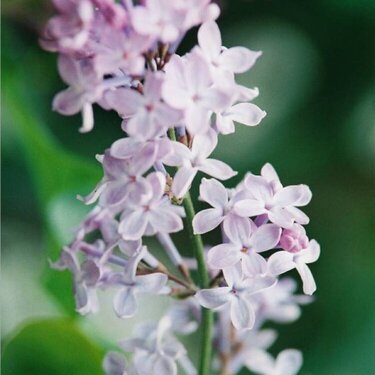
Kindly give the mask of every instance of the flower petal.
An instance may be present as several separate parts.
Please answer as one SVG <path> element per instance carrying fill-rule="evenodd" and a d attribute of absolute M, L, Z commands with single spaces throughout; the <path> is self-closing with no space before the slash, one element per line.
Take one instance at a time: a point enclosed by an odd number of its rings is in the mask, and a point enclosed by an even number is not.
<path fill-rule="evenodd" d="M 239 201 L 238 201 L 234 204 L 233 208 L 233 212 L 234 212 L 238 215 L 244 217 L 250 217 L 259 215 L 265 212 L 265 210 L 263 202 L 261 202 L 255 199 L 244 199 Z"/>
<path fill-rule="evenodd" d="M 172 187 L 172 191 L 174 195 L 178 198 L 183 198 L 189 189 L 193 180 L 196 175 L 197 171 L 197 169 L 190 166 L 183 166 L 177 171 L 173 179 Z"/>
<path fill-rule="evenodd" d="M 223 221 L 222 210 L 214 208 L 210 209 L 203 210 L 197 213 L 193 219 L 193 222 L 192 222 L 195 234 L 201 234 L 206 233 L 214 229 Z"/>
<path fill-rule="evenodd" d="M 297 350 L 293 349 L 286 349 L 279 353 L 276 359 L 275 368 L 276 366 L 276 373 L 280 374 L 291 375 L 296 375 L 302 366 L 303 360 L 301 352 Z"/>
<path fill-rule="evenodd" d="M 273 192 L 271 187 L 269 183 L 262 177 L 250 174 L 246 176 L 245 181 L 245 185 L 254 198 L 262 202 L 266 203 L 270 201 L 273 195 Z"/>
<path fill-rule="evenodd" d="M 117 292 L 114 297 L 113 304 L 114 309 L 118 317 L 123 318 L 128 318 L 134 316 L 136 313 L 138 308 L 136 299 L 132 288 L 123 288 Z"/>
<path fill-rule="evenodd" d="M 307 205 L 310 201 L 312 197 L 311 191 L 307 185 L 301 185 L 294 185 L 285 187 L 276 192 L 274 199 L 274 203 L 283 207 L 290 206 L 303 206 Z"/>
<path fill-rule="evenodd" d="M 152 226 L 156 232 L 165 233 L 173 233 L 179 231 L 183 228 L 183 223 L 181 217 L 177 215 L 177 214 L 167 207 L 159 207 L 150 212 L 149 221 Z"/>
<path fill-rule="evenodd" d="M 110 107 L 117 111 L 119 114 L 125 117 L 130 117 L 137 113 L 138 109 L 142 104 L 144 99 L 140 93 L 136 90 L 123 88 L 120 88 L 114 91 L 109 91 L 105 94 L 105 98 Z"/>
<path fill-rule="evenodd" d="M 199 170 L 215 178 L 222 180 L 226 180 L 236 175 L 239 172 L 233 171 L 233 169 L 225 163 L 219 160 L 213 159 L 206 159 L 198 166 Z"/>
<path fill-rule="evenodd" d="M 198 39 L 199 45 L 202 49 L 205 54 L 207 54 L 210 59 L 214 59 L 219 56 L 221 48 L 221 44 L 222 44 L 220 31 L 218 26 L 215 22 L 211 21 L 212 22 L 207 22 L 203 23 L 198 32 Z"/>
<path fill-rule="evenodd" d="M 110 149 L 110 153 L 112 157 L 120 159 L 126 159 L 133 156 L 139 149 L 140 145 L 140 142 L 131 137 L 126 137 L 128 138 L 123 138 L 118 140 L 113 143 Z"/>
<path fill-rule="evenodd" d="M 277 282 L 277 280 L 275 277 L 265 276 L 266 277 L 261 276 L 263 277 L 259 277 L 249 278 L 245 279 L 242 284 L 245 288 L 243 293 L 247 295 L 248 296 L 257 293 L 261 292 L 266 289 L 273 287 Z"/>
<path fill-rule="evenodd" d="M 169 357 L 160 355 L 154 363 L 153 368 L 153 372 L 151 373 L 156 375 L 159 374 L 177 375 L 177 366 L 174 360 Z"/>
<path fill-rule="evenodd" d="M 72 115 L 80 112 L 84 104 L 81 92 L 78 92 L 72 88 L 67 89 L 62 91 L 56 94 L 53 100 L 52 106 L 54 110 L 64 115 Z"/>
<path fill-rule="evenodd" d="M 195 297 L 200 305 L 204 307 L 212 309 L 220 307 L 226 304 L 230 299 L 230 287 L 219 287 L 212 289 L 202 289 L 196 293 Z"/>
<path fill-rule="evenodd" d="M 248 276 L 254 277 L 265 274 L 267 270 L 267 263 L 265 259 L 260 255 L 252 251 L 250 251 L 250 252 L 242 257 L 242 263 L 244 271 Z"/>
<path fill-rule="evenodd" d="M 100 197 L 100 204 L 103 206 L 113 206 L 122 203 L 123 201 L 127 196 L 129 192 L 127 188 L 127 184 L 120 180 L 121 181 L 112 181 L 108 182 L 105 188 Z"/>
<path fill-rule="evenodd" d="M 129 215 L 123 220 L 121 222 L 119 226 L 119 232 L 125 240 L 137 240 L 142 237 L 146 229 L 148 221 L 148 215 L 141 209 L 140 209 L 133 212 Z"/>
<path fill-rule="evenodd" d="M 250 223 L 250 219 L 237 216 L 238 215 L 229 214 L 225 216 L 223 224 L 223 229 L 225 233 L 228 237 L 230 241 L 239 245 L 243 246 L 248 240 L 252 232 Z"/>
<path fill-rule="evenodd" d="M 231 303 L 231 320 L 235 328 L 239 330 L 246 329 L 250 329 L 254 326 L 255 318 L 255 314 L 253 310 L 248 302 L 241 298 L 234 298 Z"/>
<path fill-rule="evenodd" d="M 239 123 L 249 126 L 257 126 L 266 115 L 266 112 L 262 110 L 254 104 L 250 103 L 240 103 L 231 107 L 229 112 L 232 120 Z"/>
<path fill-rule="evenodd" d="M 212 247 L 209 251 L 207 260 L 209 265 L 214 268 L 222 269 L 226 267 L 229 267 L 234 265 L 241 260 L 241 255 L 240 248 L 233 244 L 222 244 Z"/>
<path fill-rule="evenodd" d="M 312 295 L 316 290 L 316 284 L 313 276 L 311 271 L 308 266 L 305 263 L 299 262 L 296 263 L 296 268 L 301 277 L 301 278 L 303 282 L 303 289 L 304 293 L 308 295 Z"/>
<path fill-rule="evenodd" d="M 103 368 L 106 374 L 107 375 L 124 375 L 126 370 L 126 364 L 125 357 L 119 353 L 117 352 L 108 352 L 105 357 L 103 363 Z"/>
<path fill-rule="evenodd" d="M 295 268 L 295 264 L 293 260 L 293 254 L 290 253 L 286 251 L 278 251 L 269 257 L 267 262 L 269 271 L 271 275 L 277 276 Z"/>
<path fill-rule="evenodd" d="M 224 208 L 228 200 L 228 194 L 226 188 L 218 181 L 214 179 L 209 179 L 203 178 L 200 185 L 200 198 L 204 201 L 208 203 L 215 208 Z"/>
<path fill-rule="evenodd" d="M 191 151 L 194 158 L 200 157 L 200 159 L 204 159 L 208 157 L 213 151 L 217 145 L 218 141 L 218 137 L 216 133 L 211 129 L 206 132 L 196 135 L 193 140 Z"/>
<path fill-rule="evenodd" d="M 295 258 L 297 262 L 310 263 L 317 261 L 320 255 L 320 246 L 317 242 L 316 240 L 311 240 L 307 248 L 301 251 L 295 255 Z"/>
<path fill-rule="evenodd" d="M 164 287 L 167 284 L 168 278 L 165 274 L 159 273 L 154 273 L 152 274 L 146 275 L 136 276 L 136 282 L 135 291 L 137 292 L 146 293 L 150 293 L 155 294 L 160 292 Z"/>
<path fill-rule="evenodd" d="M 255 63 L 257 59 L 262 53 L 257 51 L 252 51 L 244 47 L 233 47 L 223 51 L 220 57 L 220 62 L 222 66 L 234 73 L 242 73 L 250 69 Z"/>
<path fill-rule="evenodd" d="M 260 252 L 272 249 L 277 245 L 280 239 L 281 232 L 281 228 L 279 226 L 272 224 L 264 224 L 257 229 L 252 236 L 250 241 L 255 251 Z"/>

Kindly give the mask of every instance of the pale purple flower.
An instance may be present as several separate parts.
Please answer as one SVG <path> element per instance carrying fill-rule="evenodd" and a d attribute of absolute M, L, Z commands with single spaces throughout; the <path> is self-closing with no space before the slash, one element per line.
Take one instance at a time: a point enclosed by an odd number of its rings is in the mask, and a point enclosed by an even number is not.
<path fill-rule="evenodd" d="M 222 43 L 220 31 L 216 22 L 211 21 L 203 24 L 198 31 L 198 40 L 200 48 L 200 51 L 207 61 L 209 62 L 215 78 L 215 82 L 222 83 L 228 73 L 242 73 L 250 69 L 255 63 L 261 52 L 252 51 L 244 47 L 236 47 L 228 48 L 222 47 Z"/>
<path fill-rule="evenodd" d="M 275 360 L 271 355 L 264 351 L 259 351 L 254 355 L 247 358 L 246 364 L 249 369 L 257 374 L 262 375 L 296 375 L 300 369 L 303 361 L 301 352 L 297 350 L 293 349 L 286 349 L 279 353 Z"/>
<path fill-rule="evenodd" d="M 209 289 L 203 289 L 197 292 L 196 297 L 201 305 L 207 308 L 216 309 L 226 305 L 230 305 L 230 314 L 232 323 L 236 329 L 250 329 L 253 327 L 255 320 L 255 311 L 250 302 L 249 297 L 266 289 L 273 286 L 276 282 L 276 279 L 272 277 L 250 278 L 244 278 L 240 267 L 228 267 L 223 270 L 224 276 L 228 286 Z"/>
<path fill-rule="evenodd" d="M 276 171 L 273 166 L 269 163 L 266 163 L 261 169 L 261 176 L 266 179 L 266 181 L 270 183 L 272 187 L 275 192 L 282 189 L 283 187 L 281 183 L 278 175 Z"/>
<path fill-rule="evenodd" d="M 95 206 L 87 215 L 76 230 L 75 233 L 75 239 L 69 247 L 74 251 L 88 233 L 92 232 L 96 230 L 100 230 L 103 237 L 104 241 L 108 243 L 112 241 L 116 235 L 117 229 L 117 225 L 113 217 L 114 215 L 111 211 L 105 208 L 99 206 Z M 115 232 L 113 230 L 113 226 L 115 226 Z M 83 198 L 79 196 L 82 201 Z"/>
<path fill-rule="evenodd" d="M 146 263 L 151 267 L 156 269 L 159 265 L 159 261 L 149 252 L 147 247 L 143 246 L 142 247 L 142 243 L 141 239 L 133 241 L 129 241 L 121 239 L 118 242 L 118 246 L 119 250 L 129 258 L 133 258 L 134 256 L 138 255 L 139 252 L 142 251 L 142 260 Z"/>
<path fill-rule="evenodd" d="M 185 31 L 192 27 L 205 22 L 214 20 L 220 15 L 220 10 L 217 4 L 211 2 L 211 0 L 174 0 L 173 5 L 177 10 L 184 13 L 184 22 L 180 26 L 181 30 Z"/>
<path fill-rule="evenodd" d="M 112 351 L 107 353 L 103 361 L 103 369 L 106 375 L 131 375 L 135 373 L 130 369 L 124 356 L 117 352 Z"/>
<path fill-rule="evenodd" d="M 181 198 L 185 195 L 198 171 L 202 172 L 219 179 L 224 180 L 229 179 L 238 173 L 234 172 L 231 167 L 219 160 L 208 158 L 215 148 L 217 144 L 217 136 L 211 128 L 206 134 L 199 134 L 194 137 L 191 149 L 178 142 L 173 142 L 173 146 L 174 152 L 166 157 L 163 162 L 167 165 L 180 167 L 173 178 L 172 191 L 176 197 Z"/>
<path fill-rule="evenodd" d="M 115 29 L 123 29 L 127 26 L 128 20 L 128 13 L 123 5 L 116 2 L 112 0 L 91 0 L 96 7 L 96 11 L 105 22 Z"/>
<path fill-rule="evenodd" d="M 180 36 L 180 28 L 184 20 L 185 15 L 183 11 L 178 11 L 172 2 L 168 0 L 145 0 L 142 5 L 132 8 L 131 13 L 131 18 L 133 27 L 140 35 L 151 36 L 156 40 L 158 40 L 164 43 L 170 43 L 176 41 Z"/>
<path fill-rule="evenodd" d="M 52 263 L 51 265 L 54 269 L 61 270 L 69 269 L 73 275 L 75 300 L 76 304 L 76 311 L 83 315 L 90 313 L 94 313 L 98 311 L 98 301 L 96 292 L 96 288 L 99 283 L 102 276 L 102 268 L 100 264 L 94 260 L 87 260 L 81 264 L 79 262 L 75 254 L 72 253 L 69 248 L 64 248 L 59 259 L 56 263 Z"/>
<path fill-rule="evenodd" d="M 169 106 L 161 101 L 161 89 L 164 75 L 160 72 L 150 73 L 146 74 L 143 90 L 143 95 L 136 90 L 123 88 L 107 92 L 106 96 L 106 100 L 108 104 L 127 120 L 124 128 L 129 135 L 136 138 L 149 139 L 157 137 L 165 134 L 169 127 L 174 126 L 181 119 L 181 112 Z"/>
<path fill-rule="evenodd" d="M 197 301 L 193 296 L 184 300 L 176 301 L 173 305 L 168 311 L 166 315 L 170 320 L 171 328 L 174 332 L 185 335 L 190 334 L 194 332 L 199 328 L 200 316 L 201 315 L 200 306 Z"/>
<path fill-rule="evenodd" d="M 178 341 L 172 333 L 169 318 L 162 318 L 159 322 L 157 326 L 153 325 L 144 325 L 138 329 L 137 335 L 134 339 L 124 340 L 119 345 L 127 352 L 133 352 L 133 363 L 138 375 L 158 375 L 162 374 L 169 375 L 177 375 L 177 361 L 181 366 L 187 375 L 196 375 L 197 373 L 186 354 L 186 350 L 182 344 Z"/>
<path fill-rule="evenodd" d="M 288 251 L 279 251 L 270 256 L 268 260 L 269 272 L 275 276 L 286 272 L 292 269 L 296 268 L 303 282 L 303 289 L 304 293 L 310 295 L 314 293 L 316 289 L 316 284 L 312 274 L 307 264 L 315 262 L 320 257 L 320 246 L 315 240 L 311 240 L 306 248 L 296 253 L 292 253 Z"/>
<path fill-rule="evenodd" d="M 110 282 L 116 285 L 120 285 L 120 289 L 114 297 L 113 306 L 116 313 L 120 318 L 126 318 L 134 316 L 138 309 L 138 305 L 136 295 L 146 293 L 155 294 L 159 294 L 163 292 L 169 277 L 161 273 L 155 273 L 147 275 L 143 275 L 137 276 L 136 273 L 138 264 L 145 255 L 145 247 L 142 247 L 139 252 L 130 258 L 124 269 L 123 273 L 119 273 L 112 275 Z"/>
<path fill-rule="evenodd" d="M 94 6 L 90 0 L 53 0 L 54 5 L 60 14 L 50 19 L 44 31 L 41 41 L 42 47 L 48 50 L 53 51 L 59 50 L 63 52 L 68 52 L 78 50 L 83 47 L 88 40 L 91 26 L 94 19 Z"/>
<path fill-rule="evenodd" d="M 95 66 L 97 71 L 101 74 L 112 74 L 120 69 L 125 73 L 131 75 L 143 75 L 145 68 L 145 59 L 143 55 L 151 45 L 152 40 L 149 38 L 130 31 L 126 33 L 122 30 L 115 30 L 109 27 L 105 28 L 103 27 L 100 34 L 100 38 L 99 42 L 93 45 L 92 48 L 95 54 Z"/>
<path fill-rule="evenodd" d="M 157 151 L 153 145 L 147 145 L 139 151 L 135 157 L 127 159 L 119 159 L 111 156 L 109 150 L 106 151 L 103 157 L 99 158 L 103 165 L 105 174 L 103 178 L 96 187 L 93 192 L 86 197 L 81 199 L 87 204 L 93 203 L 100 195 L 100 205 L 107 207 L 113 207 L 118 206 L 124 202 L 127 197 L 137 200 L 141 200 L 146 195 L 150 193 L 147 190 L 147 183 L 141 175 L 150 169 L 154 161 Z"/>
<path fill-rule="evenodd" d="M 261 120 L 266 116 L 266 112 L 262 110 L 256 105 L 252 103 L 238 103 L 233 105 L 221 112 L 216 112 L 216 127 L 219 132 L 224 135 L 234 133 L 235 131 L 235 122 L 243 124 L 247 126 L 255 126 L 259 124 Z"/>
<path fill-rule="evenodd" d="M 242 221 L 247 221 L 247 217 L 257 215 L 260 211 L 261 207 L 258 202 L 253 199 L 248 199 L 249 195 L 246 190 L 237 190 L 230 198 L 226 188 L 218 181 L 214 179 L 207 179 L 203 178 L 200 187 L 200 199 L 210 204 L 213 208 L 203 210 L 197 213 L 193 220 L 193 226 L 195 234 L 200 234 L 208 232 L 212 230 L 222 223 L 225 232 L 231 230 L 230 228 L 240 225 Z"/>
<path fill-rule="evenodd" d="M 163 159 L 173 151 L 171 141 L 167 138 L 158 138 L 147 140 L 138 139 L 138 137 L 129 137 L 125 138 L 121 138 L 113 143 L 110 149 L 110 155 L 117 159 L 131 159 L 135 161 L 141 159 L 143 164 L 148 168 L 156 162 Z"/>
<path fill-rule="evenodd" d="M 59 93 L 54 97 L 53 104 L 53 109 L 64 115 L 72 115 L 82 111 L 83 123 L 80 132 L 88 132 L 93 128 L 94 122 L 92 104 L 100 100 L 103 94 L 103 87 L 101 84 L 101 78 L 94 69 L 90 59 L 76 60 L 66 55 L 60 55 L 58 61 L 59 72 L 64 81 L 70 85 L 69 88 Z"/>
<path fill-rule="evenodd" d="M 269 329 L 264 329 L 259 331 L 255 330 L 245 330 L 238 332 L 237 331 L 236 340 L 240 345 L 240 349 L 232 356 L 229 363 L 228 368 L 231 374 L 237 374 L 241 369 L 244 365 L 248 358 L 258 356 L 258 352 L 265 352 L 275 341 L 277 337 L 276 331 Z"/>
<path fill-rule="evenodd" d="M 179 231 L 183 228 L 183 223 L 181 217 L 185 214 L 182 207 L 172 205 L 168 198 L 164 195 L 166 183 L 166 177 L 160 172 L 152 172 L 146 178 L 148 193 L 143 201 L 130 203 L 127 208 L 122 214 L 119 229 L 120 234 L 127 240 L 136 240 L 145 235 L 152 235 L 157 232 L 166 233 L 171 233 Z"/>
<path fill-rule="evenodd" d="M 253 297 L 257 305 L 257 320 L 256 325 L 259 326 L 268 320 L 280 323 L 288 323 L 297 320 L 301 314 L 301 309 L 299 305 L 304 305 L 309 303 L 312 301 L 312 297 L 304 295 L 295 295 L 297 288 L 297 284 L 295 280 L 290 278 L 283 278 L 272 288 L 268 289 L 261 293 Z"/>
<path fill-rule="evenodd" d="M 284 228 L 290 228 L 295 221 L 299 224 L 307 224 L 309 219 L 298 207 L 307 205 L 310 201 L 312 196 L 310 189 L 307 185 L 293 185 L 285 187 L 281 187 L 278 185 L 279 181 L 273 182 L 262 176 L 256 176 L 252 174 L 248 174 L 245 179 L 245 186 L 254 199 L 263 206 L 259 214 L 267 214 L 270 221 Z"/>
<path fill-rule="evenodd" d="M 267 268 L 265 259 L 258 253 L 272 249 L 278 244 L 281 232 L 280 228 L 273 224 L 264 224 L 258 228 L 250 219 L 246 220 L 238 221 L 237 225 L 231 227 L 226 232 L 229 242 L 215 246 L 208 251 L 208 261 L 211 267 L 222 269 L 229 267 L 241 262 L 245 274 L 253 276 L 264 274 Z"/>
<path fill-rule="evenodd" d="M 184 111 L 184 122 L 188 131 L 192 134 L 204 133 L 208 131 L 210 117 L 213 112 L 221 112 L 230 105 L 231 100 L 233 93 L 213 85 L 213 82 L 208 64 L 199 53 L 193 50 L 190 54 L 182 58 L 176 55 L 174 55 L 166 66 L 166 77 L 162 92 L 163 99 L 172 107 Z"/>

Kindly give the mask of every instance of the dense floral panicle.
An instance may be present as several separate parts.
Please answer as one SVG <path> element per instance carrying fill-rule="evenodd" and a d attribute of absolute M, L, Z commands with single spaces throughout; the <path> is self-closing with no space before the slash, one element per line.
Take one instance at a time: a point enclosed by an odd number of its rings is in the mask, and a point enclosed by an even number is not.
<path fill-rule="evenodd" d="M 234 133 L 236 122 L 250 127 L 258 125 L 267 114 L 251 101 L 259 95 L 258 88 L 248 88 L 237 83 L 236 76 L 251 69 L 262 53 L 243 47 L 224 47 L 216 20 L 220 8 L 208 0 L 147 0 L 138 2 L 103 0 L 52 0 L 58 14 L 48 22 L 41 40 L 42 47 L 59 53 L 58 63 L 59 73 L 68 87 L 54 97 L 53 108 L 64 116 L 82 112 L 82 132 L 90 131 L 94 125 L 94 103 L 119 114 L 124 135 L 97 157 L 103 169 L 103 177 L 87 197 L 79 197 L 85 204 L 96 204 L 76 230 L 74 239 L 63 250 L 54 268 L 72 272 L 77 311 L 84 315 L 98 310 L 97 289 L 114 289 L 113 309 L 120 319 L 136 315 L 139 294 L 156 295 L 168 294 L 181 300 L 169 309 L 157 324 L 144 324 L 136 330 L 134 338 L 125 340 L 120 344 L 126 352 L 133 353 L 129 364 L 121 353 L 111 352 L 104 358 L 103 369 L 107 375 L 176 375 L 180 369 L 187 375 L 196 375 L 197 371 L 176 335 L 193 333 L 205 319 L 200 306 L 215 310 L 218 315 L 213 343 L 229 373 L 236 374 L 243 366 L 260 375 L 295 375 L 303 363 L 301 353 L 292 349 L 284 350 L 274 359 L 267 351 L 277 337 L 274 331 L 261 329 L 267 321 L 289 323 L 300 317 L 300 305 L 311 302 L 312 297 L 296 294 L 296 282 L 279 276 L 295 268 L 301 277 L 304 294 L 311 295 L 317 287 L 307 264 L 317 261 L 321 249 L 315 240 L 309 240 L 303 227 L 310 219 L 299 209 L 311 201 L 311 190 L 305 185 L 283 186 L 274 168 L 269 163 L 263 166 L 259 176 L 248 172 L 236 188 L 228 189 L 218 180 L 226 180 L 238 174 L 228 164 L 209 157 L 217 147 L 219 136 Z M 188 261 L 181 256 L 170 235 L 183 229 L 184 209 L 181 205 L 199 171 L 213 178 L 202 178 L 200 185 L 200 199 L 212 206 L 197 213 L 191 223 L 196 236 L 221 227 L 222 241 L 202 251 L 211 287 L 200 290 L 191 278 L 188 268 L 197 270 L 198 261 Z M 171 271 L 142 243 L 145 236 L 155 236 L 178 272 Z M 175 53 L 187 30 L 199 25 L 196 45 L 182 57 Z"/>

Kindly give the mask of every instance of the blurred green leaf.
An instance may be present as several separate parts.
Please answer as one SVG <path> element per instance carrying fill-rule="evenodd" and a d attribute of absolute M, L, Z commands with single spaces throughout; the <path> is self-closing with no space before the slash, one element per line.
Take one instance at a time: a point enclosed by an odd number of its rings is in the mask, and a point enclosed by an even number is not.
<path fill-rule="evenodd" d="M 68 374 L 81 375 L 97 375 L 102 374 L 101 368 L 102 354 L 101 350 L 88 340 L 75 326 L 70 320 L 49 320 L 47 321 L 41 321 L 29 324 L 6 343 L 3 354 L 2 367 L 2 374 L 7 375 L 64 375 Z"/>
<path fill-rule="evenodd" d="M 100 178 L 100 168 L 95 166 L 95 162 L 89 162 L 63 149 L 49 132 L 48 127 L 45 123 L 37 101 L 32 95 L 32 87 L 36 87 L 38 75 L 29 74 L 31 72 L 23 68 L 29 61 L 31 66 L 39 66 L 37 55 L 30 53 L 17 51 L 8 53 L 5 59 L 5 66 L 8 73 L 3 75 L 3 104 L 6 114 L 5 127 L 12 127 L 11 132 L 19 148 L 17 153 L 23 156 L 30 172 L 35 191 L 45 226 L 47 237 L 46 251 L 45 258 L 49 257 L 54 261 L 58 256 L 60 248 L 63 244 L 62 237 L 58 232 L 59 228 L 50 219 L 49 211 L 52 203 L 62 195 L 69 193 L 73 202 L 75 198 L 75 194 L 80 193 L 84 194 L 92 188 Z M 45 282 L 48 288 L 71 314 L 73 313 L 72 304 L 71 281 L 69 276 L 47 270 L 45 276 Z M 8 42 L 17 45 L 17 35 L 8 36 Z M 23 52 L 23 66 L 16 63 Z M 65 211 L 66 218 L 71 221 L 72 216 Z M 43 61 L 43 56 L 39 56 L 39 60 Z M 64 240 L 68 239 L 65 234 Z"/>

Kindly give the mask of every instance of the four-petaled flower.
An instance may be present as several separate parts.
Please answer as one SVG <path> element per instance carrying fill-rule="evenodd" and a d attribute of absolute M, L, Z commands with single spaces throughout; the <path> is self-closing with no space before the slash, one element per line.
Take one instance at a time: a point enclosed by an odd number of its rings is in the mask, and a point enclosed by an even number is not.
<path fill-rule="evenodd" d="M 191 149 L 178 142 L 173 142 L 173 152 L 163 159 L 163 162 L 167 165 L 180 167 L 177 171 L 173 180 L 172 191 L 176 197 L 181 198 L 185 195 L 198 171 L 200 171 L 216 178 L 223 180 L 229 179 L 238 173 L 232 170 L 233 169 L 220 160 L 209 158 L 208 157 L 213 151 L 217 143 L 217 136 L 212 129 L 205 134 L 199 134 L 194 137 Z"/>
<path fill-rule="evenodd" d="M 250 296 L 271 287 L 276 283 L 276 279 L 272 277 L 244 278 L 240 267 L 236 266 L 226 268 L 222 271 L 228 286 L 211 289 L 202 289 L 195 295 L 199 303 L 206 308 L 216 309 L 229 304 L 231 320 L 236 329 L 251 329 L 255 321 L 255 313 L 253 308 L 249 299 Z"/>
<path fill-rule="evenodd" d="M 226 232 L 230 242 L 218 245 L 210 249 L 208 253 L 208 261 L 211 266 L 216 268 L 223 269 L 234 265 L 241 261 L 245 273 L 252 276 L 265 273 L 266 271 L 266 262 L 262 256 L 257 253 L 272 249 L 278 244 L 281 232 L 281 230 L 277 225 L 271 224 L 265 224 L 258 227 L 249 219 L 245 220 L 239 221 L 234 229 Z"/>
<path fill-rule="evenodd" d="M 145 293 L 158 294 L 162 293 L 168 281 L 168 277 L 164 274 L 160 273 L 156 273 L 145 275 L 136 275 L 138 265 L 146 253 L 145 247 L 142 247 L 139 251 L 130 258 L 122 273 L 113 274 L 110 280 L 110 282 L 121 287 L 114 297 L 113 304 L 116 314 L 121 318 L 126 318 L 134 316 L 136 314 L 138 307 L 136 295 L 140 293 Z"/>
<path fill-rule="evenodd" d="M 311 240 L 308 245 L 307 248 L 303 249 L 296 253 L 292 253 L 288 251 L 279 251 L 270 256 L 268 263 L 270 273 L 276 276 L 295 268 L 298 272 L 303 282 L 303 289 L 304 293 L 310 295 L 314 293 L 316 289 L 316 284 L 310 269 L 306 264 L 315 262 L 320 257 L 320 246 L 315 240 Z"/>

